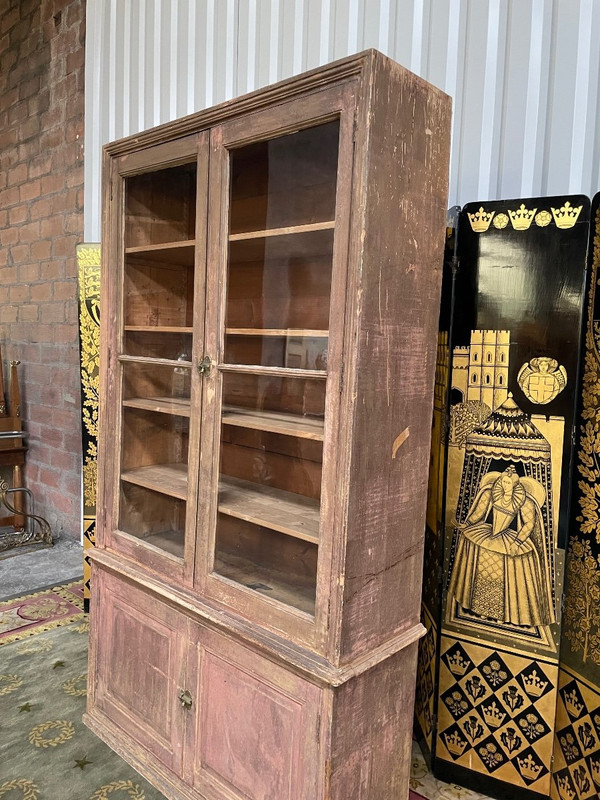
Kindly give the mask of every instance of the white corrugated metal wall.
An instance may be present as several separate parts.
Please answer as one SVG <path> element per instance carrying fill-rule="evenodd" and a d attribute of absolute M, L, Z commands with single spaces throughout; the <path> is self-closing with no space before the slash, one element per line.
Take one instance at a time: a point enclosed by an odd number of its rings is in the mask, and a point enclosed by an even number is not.
<path fill-rule="evenodd" d="M 377 48 L 452 95 L 454 102 L 453 138 L 449 205 L 479 200 L 571 192 L 594 194 L 600 187 L 600 0 L 88 0 L 86 58 L 85 196 L 85 240 L 100 241 L 100 168 L 102 144 L 209 106 L 368 47 Z"/>

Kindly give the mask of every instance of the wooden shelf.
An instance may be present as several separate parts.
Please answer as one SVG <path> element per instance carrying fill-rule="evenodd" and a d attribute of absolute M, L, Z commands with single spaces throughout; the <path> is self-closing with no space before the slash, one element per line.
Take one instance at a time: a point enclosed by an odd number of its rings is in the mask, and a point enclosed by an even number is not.
<path fill-rule="evenodd" d="M 187 500 L 187 464 L 171 463 L 147 466 L 131 469 L 121 473 L 121 480 L 173 497 L 183 500 Z"/>
<path fill-rule="evenodd" d="M 123 406 L 129 408 L 140 409 L 189 418 L 191 409 L 189 398 L 153 397 L 136 397 L 127 399 L 123 401 Z"/>
<path fill-rule="evenodd" d="M 276 337 L 316 338 L 328 338 L 329 330 L 300 329 L 296 328 L 290 329 L 250 328 L 226 328 L 224 332 L 228 335 L 245 336 Z"/>
<path fill-rule="evenodd" d="M 188 368 L 193 366 L 192 361 L 181 361 L 177 359 L 157 358 L 146 356 L 134 356 L 126 354 L 121 354 L 117 356 L 119 362 L 126 363 L 131 363 L 143 365 L 161 366 L 179 368 Z"/>
<path fill-rule="evenodd" d="M 328 374 L 326 370 L 314 370 L 285 367 L 276 367 L 253 365 L 218 363 L 218 369 L 222 372 L 234 374 L 246 374 L 275 377 L 288 379 L 291 378 L 299 378 L 303 380 L 313 379 L 326 380 Z M 119 360 L 124 360 L 122 356 Z"/>
<path fill-rule="evenodd" d="M 308 614 L 314 615 L 315 607 L 315 587 L 300 581 L 292 584 L 293 576 L 289 574 L 262 567 L 250 560 L 227 553 L 220 552 L 215 560 L 214 571 L 219 575 L 264 595 Z"/>
<path fill-rule="evenodd" d="M 194 330 L 192 326 L 146 326 L 124 325 L 124 331 L 129 332 L 141 332 L 164 333 L 175 333 L 192 334 Z"/>
<path fill-rule="evenodd" d="M 193 266 L 194 262 L 196 239 L 139 246 L 125 248 L 125 253 L 129 256 L 134 257 L 136 261 L 149 260 L 167 265 L 172 264 L 180 266 Z"/>
<path fill-rule="evenodd" d="M 227 405 L 223 407 L 222 424 L 265 431 L 319 441 L 323 441 L 324 435 L 324 420 L 316 417 L 309 417 L 287 413 L 271 411 L 262 411 Z"/>
<path fill-rule="evenodd" d="M 219 499 L 218 508 L 219 512 L 240 519 L 313 543 L 318 544 L 319 532 L 320 510 L 318 501 L 300 495 L 228 476 L 221 475 L 219 482 Z"/>
<path fill-rule="evenodd" d="M 239 265 L 248 263 L 283 262 L 290 265 L 295 259 L 300 263 L 319 259 L 321 264 L 331 262 L 334 237 L 333 223 L 326 223 L 315 226 L 298 226 L 291 228 L 270 229 L 272 231 L 255 231 L 247 233 L 231 234 L 229 238 L 229 262 Z"/>
<path fill-rule="evenodd" d="M 155 533 L 142 538 L 143 544 L 148 544 L 160 550 L 168 553 L 181 559 L 184 557 L 184 533 L 181 531 L 162 531 L 164 532 Z"/>
<path fill-rule="evenodd" d="M 254 239 L 298 234 L 324 230 L 332 230 L 335 226 L 335 220 L 329 220 L 329 221 L 284 227 L 250 231 L 232 234 L 229 235 L 229 241 L 231 242 Z"/>

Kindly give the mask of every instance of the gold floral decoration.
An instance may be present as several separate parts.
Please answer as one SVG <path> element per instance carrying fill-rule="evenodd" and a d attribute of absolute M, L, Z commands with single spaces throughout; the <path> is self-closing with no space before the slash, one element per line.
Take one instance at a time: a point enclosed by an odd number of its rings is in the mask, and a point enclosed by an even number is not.
<path fill-rule="evenodd" d="M 509 219 L 507 215 L 503 213 L 500 213 L 495 216 L 493 223 L 494 227 L 498 229 L 505 229 L 509 222 Z"/>
<path fill-rule="evenodd" d="M 109 784 L 103 786 L 88 799 L 91 800 L 108 800 L 109 796 L 116 792 L 124 792 L 126 797 L 132 800 L 145 800 L 145 795 L 141 788 L 138 784 L 133 784 L 132 780 L 115 781 Z"/>
<path fill-rule="evenodd" d="M 69 740 L 74 736 L 75 730 L 72 722 L 63 720 L 56 720 L 43 723 L 35 727 L 29 732 L 28 741 L 36 747 L 48 748 L 46 747 L 54 747 Z M 43 735 L 46 731 L 59 729 L 58 735 L 48 738 Z"/>
<path fill-rule="evenodd" d="M 0 696 L 3 696 L 17 690 L 22 684 L 23 680 L 18 675 L 12 674 L 0 674 Z"/>
<path fill-rule="evenodd" d="M 16 649 L 20 655 L 28 655 L 46 652 L 49 652 L 53 646 L 52 640 L 41 638 L 37 638 L 30 641 L 26 641 L 20 644 Z"/>
<path fill-rule="evenodd" d="M 68 629 L 79 634 L 84 634 L 89 633 L 90 628 L 88 619 L 82 622 L 71 626 Z"/>
<path fill-rule="evenodd" d="M 83 466 L 84 504 L 85 508 L 95 508 L 96 502 L 97 470 L 98 405 L 99 395 L 99 352 L 100 246 L 90 247 L 79 246 L 78 251 L 80 298 L 81 378 L 82 392 L 82 415 L 83 423 L 88 439 Z"/>
<path fill-rule="evenodd" d="M 570 642 L 572 651 L 582 653 L 583 664 L 587 662 L 590 657 L 595 664 L 600 664 L 600 618 L 598 611 L 600 600 L 600 556 L 594 556 L 589 542 L 572 539 L 567 558 L 566 580 L 568 588 L 565 599 L 563 626 L 564 634 Z"/>
<path fill-rule="evenodd" d="M 600 544 L 600 394 L 600 354 L 598 348 L 600 333 L 598 323 L 592 322 L 594 309 L 596 289 L 600 267 L 600 208 L 596 215 L 596 230 L 593 247 L 593 283 L 589 294 L 588 311 L 589 324 L 586 333 L 586 349 L 583 382 L 582 425 L 580 429 L 580 443 L 578 455 L 578 469 L 580 478 L 578 482 L 579 496 L 579 514 L 577 518 L 582 534 L 594 534 L 596 542 Z"/>
<path fill-rule="evenodd" d="M 2 783 L 0 786 L 0 798 L 16 789 L 21 791 L 22 795 L 21 800 L 37 800 L 40 796 L 40 791 L 36 785 L 32 781 L 25 779 L 15 779 Z"/>
<path fill-rule="evenodd" d="M 70 696 L 77 697 L 85 696 L 87 693 L 87 672 L 70 679 L 63 684 L 62 687 L 63 691 Z"/>
<path fill-rule="evenodd" d="M 41 620 L 53 616 L 65 613 L 69 610 L 69 606 L 66 601 L 52 597 L 42 597 L 22 606 L 19 611 L 19 615 L 27 620 Z"/>
<path fill-rule="evenodd" d="M 535 222 L 537 226 L 541 227 L 545 227 L 551 222 L 552 218 L 551 214 L 546 210 L 541 210 L 535 217 Z"/>

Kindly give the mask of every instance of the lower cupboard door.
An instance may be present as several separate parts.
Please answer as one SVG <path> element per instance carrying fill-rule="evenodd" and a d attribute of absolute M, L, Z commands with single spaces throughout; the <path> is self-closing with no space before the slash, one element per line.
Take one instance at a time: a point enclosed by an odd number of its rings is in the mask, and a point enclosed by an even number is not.
<path fill-rule="evenodd" d="M 93 712 L 99 711 L 122 738 L 126 748 L 137 752 L 136 744 L 174 773 L 181 774 L 182 762 L 182 744 L 185 713 L 178 698 L 185 667 L 183 627 L 187 621 L 173 609 L 155 598 L 109 574 L 97 572 L 95 577 L 99 584 L 99 601 L 95 606 L 99 619 L 94 623 L 97 672 Z M 137 754 L 144 760 L 143 751 Z"/>
<path fill-rule="evenodd" d="M 250 800 L 314 800 L 323 796 L 323 770 L 317 766 L 322 755 L 319 746 L 322 690 L 234 641 L 194 624 L 196 631 L 190 662 L 196 666 L 188 673 L 196 675 L 193 690 L 197 703 L 196 714 L 190 716 L 190 726 L 194 728 L 185 753 L 193 771 L 189 778 L 200 793 L 210 798 Z"/>

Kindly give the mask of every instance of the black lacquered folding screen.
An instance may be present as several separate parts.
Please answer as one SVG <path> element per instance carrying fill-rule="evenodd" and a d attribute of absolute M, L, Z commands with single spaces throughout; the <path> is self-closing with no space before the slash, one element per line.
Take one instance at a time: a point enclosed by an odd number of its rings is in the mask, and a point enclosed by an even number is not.
<path fill-rule="evenodd" d="M 424 617 L 439 633 L 422 653 L 420 678 L 429 653 L 435 653 L 431 677 L 430 731 L 424 723 L 424 701 L 416 702 L 419 727 L 433 755 L 434 772 L 441 777 L 486 792 L 514 797 L 550 797 L 558 689 L 564 564 L 569 535 L 571 482 L 585 296 L 590 207 L 585 196 L 567 196 L 468 204 L 459 215 L 452 285 L 444 297 L 442 307 L 452 309 L 448 330 L 448 403 L 441 451 L 443 488 L 436 501 L 444 516 L 436 547 L 427 548 L 440 568 L 438 607 L 431 607 L 431 587 L 425 592 Z M 425 568 L 431 582 L 431 563 Z"/>

